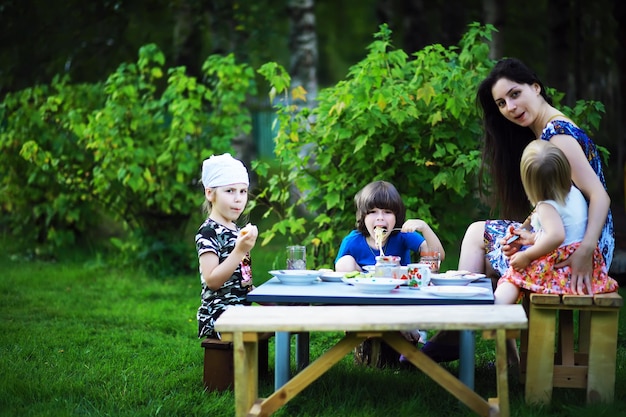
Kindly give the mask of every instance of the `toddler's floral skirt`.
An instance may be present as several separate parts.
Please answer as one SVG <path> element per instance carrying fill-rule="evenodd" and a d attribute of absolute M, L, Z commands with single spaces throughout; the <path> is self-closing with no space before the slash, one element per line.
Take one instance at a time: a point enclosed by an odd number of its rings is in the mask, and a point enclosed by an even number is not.
<path fill-rule="evenodd" d="M 523 272 L 518 272 L 509 267 L 499 280 L 498 285 L 503 282 L 509 282 L 520 288 L 536 293 L 553 294 L 577 294 L 570 288 L 571 276 L 571 266 L 556 268 L 555 265 L 565 260 L 580 246 L 580 242 L 563 246 L 535 260 L 528 265 Z M 596 247 L 593 256 L 593 273 L 591 285 L 593 293 L 605 293 L 617 291 L 619 287 L 616 281 L 608 275 L 606 265 L 599 249 Z"/>

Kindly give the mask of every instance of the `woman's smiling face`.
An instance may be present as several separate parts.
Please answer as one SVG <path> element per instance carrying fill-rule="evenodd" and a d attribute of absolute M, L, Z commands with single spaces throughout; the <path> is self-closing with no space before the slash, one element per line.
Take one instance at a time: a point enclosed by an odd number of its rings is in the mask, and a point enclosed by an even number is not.
<path fill-rule="evenodd" d="M 537 84 L 524 84 L 515 82 L 505 78 L 500 78 L 493 86 L 491 91 L 494 101 L 500 112 L 505 118 L 518 125 L 525 127 L 530 127 L 537 118 L 540 101 L 540 86 Z"/>

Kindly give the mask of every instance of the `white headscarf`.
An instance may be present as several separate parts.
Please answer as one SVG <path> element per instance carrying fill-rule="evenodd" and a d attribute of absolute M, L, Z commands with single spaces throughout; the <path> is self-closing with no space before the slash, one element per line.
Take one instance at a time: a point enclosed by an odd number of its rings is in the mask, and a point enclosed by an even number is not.
<path fill-rule="evenodd" d="M 249 180 L 248 173 L 242 162 L 232 157 L 229 153 L 219 155 L 214 155 L 203 161 L 202 172 L 202 182 L 205 188 L 210 188 L 242 183 L 249 185 Z"/>

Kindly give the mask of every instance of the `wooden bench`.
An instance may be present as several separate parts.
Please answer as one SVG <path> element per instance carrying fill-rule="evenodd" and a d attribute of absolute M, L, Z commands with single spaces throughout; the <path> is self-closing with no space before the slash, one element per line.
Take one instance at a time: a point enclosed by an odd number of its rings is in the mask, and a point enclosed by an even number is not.
<path fill-rule="evenodd" d="M 223 313 L 216 322 L 215 327 L 222 335 L 231 334 L 234 343 L 235 401 L 236 416 L 268 416 L 288 402 L 367 338 L 380 338 L 408 359 L 419 369 L 481 416 L 509 416 L 508 380 L 506 350 L 506 339 L 517 336 L 520 330 L 527 327 L 527 319 L 522 305 L 511 305 L 405 306 L 395 305 L 391 306 L 265 306 L 252 314 L 249 307 L 232 308 Z M 402 337 L 399 331 L 415 329 L 481 330 L 484 336 L 496 338 L 496 369 L 497 397 L 486 400 L 480 396 Z M 265 332 L 325 332 L 345 331 L 345 336 L 321 356 L 267 398 L 258 398 L 258 334 Z"/>
<path fill-rule="evenodd" d="M 525 299 L 525 307 L 528 313 L 529 322 L 528 331 L 522 333 L 520 348 L 520 370 L 522 379 L 525 383 L 525 400 L 529 403 L 548 404 L 551 400 L 553 387 L 586 389 L 586 402 L 612 402 L 614 397 L 618 324 L 619 310 L 623 303 L 622 297 L 617 292 L 590 296 L 542 294 L 530 294 Z M 574 327 L 575 321 L 576 312 L 578 327 Z"/>
<path fill-rule="evenodd" d="M 222 391 L 230 389 L 234 386 L 233 345 L 232 341 L 211 338 L 207 338 L 201 341 L 201 346 L 204 350 L 203 383 L 206 391 Z M 269 339 L 268 335 L 263 335 L 259 341 L 258 356 L 259 377 L 264 378 L 269 374 L 268 357 L 268 344 Z"/>

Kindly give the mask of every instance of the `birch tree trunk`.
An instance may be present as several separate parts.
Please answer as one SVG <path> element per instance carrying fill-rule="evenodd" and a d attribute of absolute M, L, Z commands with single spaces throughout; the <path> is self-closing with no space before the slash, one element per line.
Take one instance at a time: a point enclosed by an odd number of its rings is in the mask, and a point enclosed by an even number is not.
<path fill-rule="evenodd" d="M 485 23 L 494 25 L 498 31 L 492 34 L 489 57 L 492 59 L 500 59 L 503 55 L 503 43 L 502 34 L 506 25 L 505 14 L 503 11 L 505 0 L 483 0 L 483 11 Z"/>
<path fill-rule="evenodd" d="M 316 25 L 314 9 L 314 0 L 288 0 L 288 14 L 290 22 L 289 47 L 291 57 L 289 72 L 292 78 L 292 87 L 302 86 L 307 92 L 307 106 L 312 107 L 317 96 L 318 86 L 317 78 L 318 48 L 316 32 Z"/>

